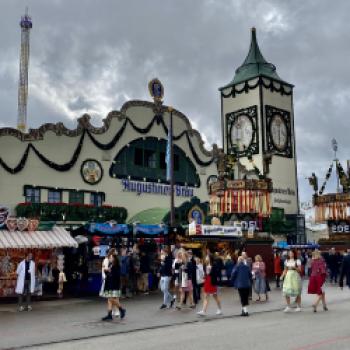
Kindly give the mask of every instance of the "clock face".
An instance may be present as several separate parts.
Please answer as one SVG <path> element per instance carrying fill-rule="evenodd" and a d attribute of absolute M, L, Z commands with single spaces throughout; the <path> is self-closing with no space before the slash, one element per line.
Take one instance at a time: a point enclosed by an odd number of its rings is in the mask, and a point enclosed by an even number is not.
<path fill-rule="evenodd" d="M 274 115 L 272 118 L 270 126 L 270 131 L 272 139 L 272 141 L 274 145 L 279 151 L 283 151 L 286 149 L 288 138 L 287 126 L 285 122 L 281 116 L 279 115 Z"/>
<path fill-rule="evenodd" d="M 253 139 L 253 126 L 251 120 L 248 116 L 244 115 L 240 115 L 235 121 L 232 126 L 231 131 L 231 143 L 232 145 L 236 145 L 238 151 L 243 151 L 249 147 Z"/>

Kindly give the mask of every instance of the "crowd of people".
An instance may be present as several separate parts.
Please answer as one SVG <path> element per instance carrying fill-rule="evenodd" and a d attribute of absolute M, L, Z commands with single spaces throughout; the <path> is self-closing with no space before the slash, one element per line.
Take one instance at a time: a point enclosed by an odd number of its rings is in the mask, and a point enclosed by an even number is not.
<path fill-rule="evenodd" d="M 111 320 L 115 317 L 124 318 L 127 310 L 122 306 L 121 298 L 131 297 L 139 293 L 147 294 L 152 290 L 160 289 L 163 295 L 163 299 L 160 306 L 160 310 L 175 308 L 179 310 L 186 308 L 196 309 L 200 304 L 199 316 L 206 316 L 211 298 L 215 301 L 217 308 L 216 315 L 222 315 L 222 308 L 219 291 L 221 286 L 227 286 L 237 289 L 242 307 L 241 316 L 249 316 L 248 306 L 253 297 L 253 291 L 256 296 L 255 302 L 268 302 L 270 287 L 267 277 L 267 270 L 266 265 L 261 256 L 257 255 L 253 258 L 249 257 L 246 252 L 231 252 L 225 251 L 213 253 L 208 249 L 202 256 L 180 247 L 164 247 L 158 252 L 148 253 L 135 245 L 130 251 L 125 246 L 118 250 L 111 248 L 102 264 L 102 281 L 100 296 L 107 299 L 107 315 L 103 317 L 104 321 Z M 309 278 L 307 293 L 317 295 L 312 310 L 317 313 L 318 306 L 321 302 L 324 311 L 328 310 L 325 297 L 324 284 L 328 276 L 330 283 L 338 283 L 342 289 L 345 276 L 347 284 L 350 288 L 350 249 L 344 256 L 337 254 L 333 248 L 326 254 L 316 250 L 308 252 L 290 250 L 281 252 L 275 252 L 273 265 L 275 277 L 276 288 L 281 288 L 286 301 L 285 313 L 292 311 L 291 304 L 294 298 L 296 306 L 295 312 L 301 311 L 301 297 L 303 277 Z M 35 267 L 30 253 L 19 265 L 17 270 L 18 278 L 16 291 L 19 296 L 19 310 L 31 310 L 31 295 L 33 291 L 33 281 L 35 277 Z M 60 291 L 62 287 L 64 279 L 62 279 Z"/>
<path fill-rule="evenodd" d="M 159 280 L 159 287 L 163 294 L 163 299 L 160 309 L 169 309 L 175 307 L 179 310 L 186 308 L 195 308 L 201 302 L 201 310 L 196 313 L 200 316 L 206 316 L 211 297 L 215 301 L 217 308 L 216 315 L 222 315 L 222 309 L 219 292 L 219 287 L 225 285 L 236 288 L 239 294 L 242 308 L 241 316 L 249 316 L 248 309 L 249 302 L 252 298 L 253 290 L 256 295 L 256 302 L 267 302 L 270 289 L 266 271 L 266 265 L 260 255 L 256 255 L 253 260 L 244 252 L 238 255 L 225 252 L 212 254 L 208 249 L 203 259 L 194 255 L 192 251 L 183 249 L 164 247 L 159 253 L 156 276 Z M 320 251 L 306 252 L 289 250 L 285 252 L 275 252 L 274 269 L 276 280 L 276 288 L 280 288 L 283 282 L 282 291 L 286 301 L 284 312 L 292 312 L 291 299 L 295 298 L 296 307 L 295 312 L 301 312 L 301 296 L 303 275 L 309 277 L 308 293 L 317 295 L 315 302 L 312 306 L 315 313 L 320 302 L 322 302 L 324 312 L 328 310 L 323 286 L 326 280 L 327 274 L 333 279 L 334 274 L 329 264 L 329 260 L 321 255 Z M 141 287 L 140 291 L 147 293 L 147 282 L 149 278 L 149 269 L 141 268 L 141 263 L 135 283 Z M 108 316 L 103 319 L 109 319 L 112 315 L 112 305 L 116 305 L 120 309 L 119 297 L 123 290 L 123 282 L 121 282 L 120 289 L 108 294 L 101 292 L 101 296 L 115 295 L 116 300 L 111 302 L 108 298 Z M 342 263 L 343 267 L 340 276 L 341 287 L 345 275 L 350 286 L 350 277 L 349 273 L 350 263 L 346 263 L 350 257 L 349 253 Z M 136 245 L 129 257 L 134 259 L 133 265 L 139 260 L 142 264 L 147 266 L 146 255 L 142 254 L 137 259 L 138 249 Z M 124 266 L 126 258 L 126 250 L 122 249 L 119 257 L 120 265 L 121 281 L 126 281 L 122 276 L 125 271 Z M 125 310 L 119 313 L 121 318 L 125 316 Z M 103 274 L 107 271 L 105 266 Z"/>

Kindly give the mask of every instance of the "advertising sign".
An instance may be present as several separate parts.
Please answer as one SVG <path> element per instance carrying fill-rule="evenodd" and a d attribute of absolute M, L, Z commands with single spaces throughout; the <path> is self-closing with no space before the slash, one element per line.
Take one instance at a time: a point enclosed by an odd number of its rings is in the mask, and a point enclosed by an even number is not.
<path fill-rule="evenodd" d="M 346 220 L 348 221 L 328 221 L 329 233 L 332 234 L 349 234 L 350 232 L 350 221 Z"/>
<path fill-rule="evenodd" d="M 197 236 L 211 236 L 234 237 L 240 237 L 243 235 L 242 232 L 241 227 L 237 226 L 233 226 L 211 225 L 199 225 L 194 222 L 196 221 L 193 221 L 189 226 L 189 235 L 192 236 L 196 235 Z"/>

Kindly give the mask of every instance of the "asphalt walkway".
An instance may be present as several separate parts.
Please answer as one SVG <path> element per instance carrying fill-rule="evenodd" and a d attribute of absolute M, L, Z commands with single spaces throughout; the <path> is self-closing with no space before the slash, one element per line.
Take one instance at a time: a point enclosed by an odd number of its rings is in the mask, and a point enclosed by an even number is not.
<path fill-rule="evenodd" d="M 0 349 L 9 349 L 27 347 L 35 345 L 56 343 L 68 341 L 75 339 L 84 339 L 114 334 L 125 333 L 198 322 L 203 320 L 195 314 L 200 308 L 198 306 L 196 311 L 189 308 L 180 311 L 175 309 L 165 310 L 158 310 L 162 300 L 161 294 L 157 293 L 146 296 L 142 295 L 135 298 L 122 300 L 127 310 L 127 316 L 124 321 L 117 320 L 110 322 L 102 322 L 100 318 L 106 314 L 105 300 L 99 298 L 87 299 L 67 299 L 34 303 L 32 312 L 17 312 L 15 304 L 0 305 Z M 216 307 L 213 300 L 210 305 L 207 319 L 230 318 L 240 314 L 240 306 L 237 292 L 231 288 L 222 288 L 221 293 L 224 316 L 215 316 Z M 285 305 L 280 290 L 272 289 L 269 302 L 253 302 L 249 309 L 252 314 L 283 310 Z M 335 286 L 326 286 L 326 290 L 330 311 L 332 311 L 332 305 L 341 303 L 350 299 L 350 291 L 346 289 L 342 290 Z M 306 294 L 307 281 L 305 281 L 303 290 L 303 312 L 308 313 L 312 312 L 311 307 L 314 297 Z"/>

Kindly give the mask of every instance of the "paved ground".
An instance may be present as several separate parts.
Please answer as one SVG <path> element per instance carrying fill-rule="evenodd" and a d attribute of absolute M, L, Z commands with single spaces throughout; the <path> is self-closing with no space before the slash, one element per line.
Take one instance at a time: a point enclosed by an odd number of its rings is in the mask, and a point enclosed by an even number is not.
<path fill-rule="evenodd" d="M 170 346 L 176 340 L 173 348 L 200 349 L 208 349 L 215 345 L 215 349 L 255 349 L 266 345 L 268 349 L 293 349 L 297 350 L 316 349 L 350 349 L 350 330 L 349 326 L 350 292 L 328 285 L 327 289 L 330 311 L 313 314 L 311 310 L 312 296 L 303 295 L 304 309 L 302 313 L 285 315 L 281 311 L 284 306 L 280 291 L 272 290 L 269 303 L 255 303 L 250 307 L 251 317 L 247 318 L 236 317 L 240 312 L 237 293 L 230 289 L 222 290 L 224 317 L 211 316 L 204 319 L 198 318 L 193 310 L 189 309 L 180 311 L 172 310 L 159 310 L 160 295 L 143 296 L 124 301 L 128 311 L 127 318 L 123 321 L 116 321 L 109 323 L 101 322 L 99 318 L 105 314 L 105 305 L 101 299 L 76 299 L 36 303 L 33 312 L 17 313 L 14 305 L 0 305 L 0 349 L 31 347 L 42 344 L 41 349 L 82 349 L 86 350 L 102 346 L 109 346 L 115 344 L 127 346 L 127 349 L 139 349 L 141 344 L 144 349 L 163 349 Z M 215 309 L 213 303 L 209 311 L 214 315 Z M 319 345 L 312 345 L 320 341 L 324 342 Z"/>

